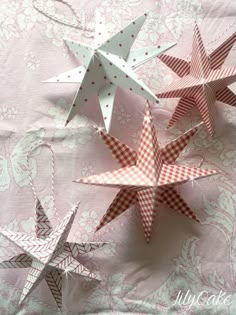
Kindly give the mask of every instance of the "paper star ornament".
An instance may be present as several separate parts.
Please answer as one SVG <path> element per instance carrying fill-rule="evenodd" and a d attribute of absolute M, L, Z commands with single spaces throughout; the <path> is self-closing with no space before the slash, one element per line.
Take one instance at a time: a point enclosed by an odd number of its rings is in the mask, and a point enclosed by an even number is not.
<path fill-rule="evenodd" d="M 164 203 L 174 210 L 194 220 L 200 221 L 194 213 L 188 206 L 175 189 L 175 185 L 185 183 L 190 180 L 196 180 L 216 173 L 217 171 L 176 165 L 174 163 L 193 135 L 197 132 L 198 126 L 193 128 L 161 148 L 158 143 L 149 106 L 147 105 L 141 133 L 139 148 L 137 152 L 110 135 L 100 130 L 101 137 L 112 154 L 121 167 L 120 169 L 81 179 L 75 181 L 80 183 L 105 186 L 120 188 L 121 189 L 110 206 L 97 228 L 97 230 L 101 228 L 126 210 L 131 206 L 138 203 L 146 240 L 149 243 L 157 207 Z"/>
<path fill-rule="evenodd" d="M 159 57 L 162 61 L 180 77 L 166 88 L 161 89 L 157 95 L 160 98 L 180 98 L 172 117 L 169 122 L 168 127 L 172 126 L 177 121 L 181 119 L 192 107 L 197 106 L 200 112 L 202 118 L 210 135 L 214 135 L 214 105 L 216 100 L 226 103 L 233 106 L 236 106 L 236 95 L 227 86 L 236 81 L 236 68 L 230 67 L 229 68 L 223 67 L 223 64 L 234 44 L 236 39 L 236 32 L 226 40 L 210 54 L 208 55 L 204 47 L 198 26 L 196 24 L 194 30 L 191 61 L 188 61 L 171 56 L 163 54 Z"/>
<path fill-rule="evenodd" d="M 157 56 L 172 47 L 176 43 L 163 44 L 159 46 L 147 47 L 131 51 L 132 46 L 148 14 L 142 15 L 116 34 L 109 38 L 103 21 L 97 13 L 96 24 L 95 44 L 94 48 L 78 42 L 66 39 L 66 42 L 69 48 L 76 57 L 78 57 L 82 64 L 81 66 L 45 81 L 46 82 L 60 82 L 81 83 L 69 112 L 66 124 L 78 113 L 80 106 L 87 102 L 90 97 L 97 93 L 106 130 L 109 131 L 110 127 L 114 100 L 116 87 L 119 86 L 129 90 L 152 101 L 158 101 L 153 92 L 139 79 L 134 71 L 134 69 L 149 60 Z"/>
<path fill-rule="evenodd" d="M 36 223 L 35 227 L 36 237 L 26 234 L 1 230 L 0 234 L 6 238 L 14 244 L 22 249 L 24 252 L 10 259 L 0 263 L 0 268 L 30 268 L 27 278 L 25 286 L 22 292 L 19 304 L 21 304 L 25 299 L 38 285 L 44 279 L 45 279 L 59 309 L 62 310 L 62 274 L 68 272 L 99 280 L 99 277 L 94 274 L 84 266 L 77 260 L 78 255 L 86 253 L 103 246 L 107 243 L 100 242 L 74 243 L 66 241 L 75 217 L 78 206 L 71 210 L 64 218 L 60 224 L 53 229 L 50 222 L 38 200 L 36 207 Z"/>

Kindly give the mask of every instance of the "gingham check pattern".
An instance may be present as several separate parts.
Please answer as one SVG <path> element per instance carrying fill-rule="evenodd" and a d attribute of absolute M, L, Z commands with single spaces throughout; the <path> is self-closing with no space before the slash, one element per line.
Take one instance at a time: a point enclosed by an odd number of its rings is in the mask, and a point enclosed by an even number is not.
<path fill-rule="evenodd" d="M 20 303 L 22 303 L 25 299 L 36 287 L 43 279 L 45 279 L 54 298 L 60 310 L 62 306 L 62 297 L 61 293 L 62 281 L 62 272 L 70 272 L 81 275 L 86 277 L 100 279 L 99 277 L 94 274 L 79 262 L 77 259 L 80 254 L 84 254 L 101 247 L 107 244 L 98 242 L 96 243 L 71 243 L 66 241 L 75 217 L 78 207 L 73 208 L 53 230 L 51 224 L 42 207 L 39 200 L 36 205 L 36 222 L 35 226 L 36 238 L 32 236 L 21 233 L 16 233 L 8 231 L 0 231 L 0 234 L 22 249 L 25 252 L 1 263 L 0 264 L 0 268 L 30 268 L 25 285 L 20 298 Z"/>
<path fill-rule="evenodd" d="M 109 207 L 106 213 L 101 220 L 96 229 L 96 231 L 97 231 L 107 224 L 122 213 L 133 205 L 138 201 L 136 192 L 124 189 L 122 189 L 116 196 L 112 203 Z"/>
<path fill-rule="evenodd" d="M 112 155 L 115 159 L 120 165 L 122 167 L 131 166 L 136 164 L 137 155 L 135 151 L 131 148 L 124 144 L 114 137 L 108 134 L 104 131 L 99 129 L 98 127 L 94 126 L 95 130 L 99 132 L 101 138 L 110 151 L 111 151 Z"/>
<path fill-rule="evenodd" d="M 159 188 L 157 189 L 147 189 L 138 193 L 138 197 L 140 208 L 141 216 L 143 221 L 145 237 L 148 243 L 150 240 L 152 231 L 152 227 L 156 216 L 156 211 L 151 212 L 147 210 L 151 207 L 154 209 L 158 207 L 161 204 L 166 204 L 171 208 L 184 215 L 198 222 L 200 222 L 199 218 L 193 212 L 173 187 L 169 186 L 168 189 Z"/>
<path fill-rule="evenodd" d="M 159 178 L 158 182 L 158 186 L 170 185 L 171 184 L 176 183 L 174 184 L 182 183 L 186 182 L 190 180 L 204 177 L 215 174 L 217 172 L 213 170 L 208 170 L 190 167 L 181 166 L 173 165 L 168 165 L 164 164 L 162 168 L 162 171 Z"/>
<path fill-rule="evenodd" d="M 156 134 L 151 115 L 149 106 L 147 106 L 146 109 L 142 127 L 142 131 L 140 139 L 140 143 L 138 151 L 137 165 L 136 169 L 150 179 L 150 180 L 153 185 L 156 185 L 163 165 L 162 159 L 161 152 L 157 139 Z"/>
<path fill-rule="evenodd" d="M 152 230 L 153 225 L 156 213 L 155 209 L 158 203 L 157 204 L 157 199 L 158 195 L 156 193 L 155 189 L 145 189 L 145 190 L 137 192 L 138 198 L 139 208 L 142 220 L 142 224 L 143 224 L 145 238 L 147 242 L 150 242 Z"/>
<path fill-rule="evenodd" d="M 162 55 L 159 58 L 179 76 L 180 78 L 167 87 L 161 90 L 157 95 L 160 98 L 166 98 L 181 97 L 172 116 L 168 124 L 168 127 L 172 126 L 176 121 L 181 119 L 193 106 L 197 106 L 208 131 L 212 136 L 214 133 L 214 104 L 216 100 L 226 103 L 233 106 L 236 106 L 236 96 L 227 86 L 236 81 L 236 68 L 222 68 L 223 64 L 234 44 L 236 39 L 236 32 L 231 36 L 209 55 L 207 55 L 197 24 L 195 26 L 194 31 L 191 62 L 190 62 L 170 56 Z"/>
<path fill-rule="evenodd" d="M 197 217 L 188 207 L 177 193 L 171 186 L 186 182 L 193 179 L 198 179 L 207 176 L 215 174 L 215 170 L 203 170 L 203 169 L 179 166 L 173 164 L 192 137 L 199 128 L 201 124 L 198 125 L 172 141 L 162 148 L 158 144 L 155 131 L 152 120 L 149 105 L 147 104 L 144 117 L 138 153 L 134 155 L 134 150 L 122 144 L 119 140 L 104 132 L 101 133 L 102 139 L 115 156 L 121 167 L 120 169 L 113 171 L 87 177 L 76 181 L 82 183 L 94 185 L 99 185 L 112 187 L 116 187 L 121 189 L 110 206 L 97 227 L 97 231 L 137 202 L 140 210 L 146 241 L 150 242 L 151 233 L 156 211 L 156 207 L 161 203 L 166 204 L 178 212 L 182 213 L 189 217 L 198 221 Z M 122 161 L 123 154 L 125 162 Z"/>
<path fill-rule="evenodd" d="M 164 162 L 165 161 L 166 164 L 170 164 L 174 163 L 179 156 L 190 140 L 195 134 L 198 130 L 202 123 L 199 124 L 178 137 L 172 141 L 171 141 L 164 146 L 161 150 L 162 154 L 162 158 Z"/>
<path fill-rule="evenodd" d="M 200 220 L 196 215 L 189 207 L 186 203 L 173 187 L 171 187 L 167 189 L 161 194 L 161 200 L 163 204 L 166 204 L 181 214 L 182 214 L 198 222 L 200 222 Z"/>

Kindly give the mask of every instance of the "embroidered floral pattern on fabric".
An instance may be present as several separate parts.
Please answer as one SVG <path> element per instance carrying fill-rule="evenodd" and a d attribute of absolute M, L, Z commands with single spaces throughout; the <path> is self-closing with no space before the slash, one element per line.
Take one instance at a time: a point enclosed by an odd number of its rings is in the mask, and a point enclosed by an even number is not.
<path fill-rule="evenodd" d="M 34 202 L 26 166 L 26 153 L 31 145 L 42 139 L 50 142 L 55 150 L 55 188 L 60 218 L 80 199 L 81 205 L 69 237 L 69 241 L 111 241 L 110 245 L 82 257 L 85 267 L 101 272 L 102 282 L 98 283 L 68 274 L 64 275 L 64 312 L 71 315 L 86 314 L 210 315 L 217 314 L 236 315 L 235 277 L 236 273 L 236 233 L 235 218 L 236 201 L 235 186 L 236 150 L 235 146 L 236 114 L 235 107 L 230 108 L 219 102 L 216 103 L 219 128 L 215 137 L 211 140 L 205 129 L 201 128 L 191 141 L 181 157 L 184 165 L 198 166 L 202 162 L 201 168 L 218 169 L 221 173 L 215 177 L 203 179 L 201 186 L 195 181 L 186 184 L 178 190 L 201 219 L 200 225 L 172 212 L 170 208 L 164 205 L 158 209 L 152 244 L 145 245 L 138 209 L 135 205 L 98 232 L 94 233 L 97 224 L 117 193 L 118 189 L 98 188 L 72 183 L 74 177 L 87 177 L 118 168 L 107 149 L 91 127 L 90 120 L 94 115 L 93 108 L 98 105 L 95 98 L 91 100 L 91 108 L 86 109 L 86 115 L 74 117 L 65 128 L 64 123 L 77 85 L 47 85 L 41 81 L 79 65 L 64 43 L 63 36 L 91 44 L 95 38 L 93 33 L 59 24 L 43 15 L 33 8 L 31 0 L 1 0 L 0 5 L 0 54 L 2 79 L 0 83 L 1 98 L 0 113 L 0 198 L 1 205 L 0 227 L 15 232 L 22 232 L 34 236 Z M 105 17 L 109 34 L 113 34 L 145 11 L 151 10 L 133 48 L 156 45 L 162 42 L 180 42 L 169 54 L 190 60 L 193 24 L 197 20 L 208 54 L 235 31 L 235 15 L 236 5 L 234 1 L 182 0 L 111 0 L 83 1 L 68 0 L 78 12 L 81 21 L 86 27 L 95 28 L 95 10 Z M 18 304 L 25 275 L 23 270 L 19 273 L 9 269 L 0 270 L 0 313 L 12 315 L 58 314 L 52 296 L 44 289 L 46 285 L 43 280 L 38 290 L 30 296 L 20 310 Z M 145 99 L 121 89 L 116 94 L 112 123 L 111 134 L 136 150 L 139 142 Z M 200 118 L 194 111 L 187 114 L 184 121 L 167 131 L 166 127 L 177 101 L 163 98 L 158 105 L 152 104 L 151 109 L 158 138 L 162 146 L 200 122 Z M 33 151 L 29 162 L 34 184 L 42 198 L 41 202 L 53 225 L 58 224 L 49 185 L 48 152 L 42 149 Z M 156 94 L 162 86 L 171 84 L 177 77 L 156 58 L 137 69 L 137 75 Z M 202 305 L 184 305 L 174 304 L 180 290 L 185 294 L 188 290 L 196 296 L 204 290 L 216 296 L 221 290 L 232 296 L 231 305 L 207 305 L 207 300 L 201 300 Z M 76 20 L 70 11 L 55 0 L 36 0 L 44 11 L 64 19 Z M 19 250 L 1 237 L 0 261 L 8 259 L 17 254 Z M 235 66 L 235 46 L 227 61 L 229 66 Z M 231 89 L 236 92 L 234 84 Z"/>
<path fill-rule="evenodd" d="M 16 108 L 17 107 L 7 107 L 3 106 L 5 107 L 0 107 L 0 120 L 8 120 L 8 119 L 10 120 L 15 119 L 18 112 Z"/>

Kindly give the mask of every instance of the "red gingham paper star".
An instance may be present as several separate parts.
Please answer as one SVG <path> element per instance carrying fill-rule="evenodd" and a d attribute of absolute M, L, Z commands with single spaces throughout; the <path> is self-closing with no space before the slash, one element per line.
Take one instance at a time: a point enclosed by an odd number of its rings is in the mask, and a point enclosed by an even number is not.
<path fill-rule="evenodd" d="M 207 54 L 197 25 L 195 24 L 193 40 L 191 61 L 187 61 L 179 58 L 163 54 L 159 58 L 180 77 L 166 88 L 163 89 L 156 95 L 160 98 L 180 98 L 172 117 L 169 122 L 168 127 L 172 126 L 177 121 L 183 117 L 193 106 L 197 106 L 200 112 L 202 118 L 210 135 L 214 135 L 214 104 L 216 100 L 226 103 L 233 106 L 236 106 L 236 95 L 227 86 L 236 81 L 236 68 L 230 68 L 222 67 L 223 64 L 234 44 L 236 39 L 236 32 L 232 35 L 210 54 Z"/>
<path fill-rule="evenodd" d="M 36 238 L 30 235 L 1 230 L 0 234 L 6 238 L 14 244 L 22 249 L 24 253 L 18 255 L 0 263 L 0 268 L 30 268 L 27 278 L 25 286 L 22 292 L 19 304 L 21 304 L 25 299 L 37 286 L 43 279 L 45 279 L 60 311 L 62 308 L 62 274 L 68 272 L 99 280 L 101 279 L 89 270 L 77 260 L 79 254 L 83 254 L 104 246 L 106 243 L 99 242 L 77 243 L 72 243 L 66 241 L 75 217 L 78 206 L 74 207 L 64 218 L 60 224 L 53 229 L 50 222 L 43 209 L 38 200 L 36 207 L 36 224 L 35 226 Z"/>
<path fill-rule="evenodd" d="M 151 233 L 157 206 L 164 204 L 194 220 L 199 221 L 197 217 L 191 210 L 174 188 L 174 185 L 186 182 L 190 180 L 197 179 L 211 175 L 216 174 L 216 170 L 209 170 L 175 165 L 174 163 L 191 138 L 198 129 L 199 125 L 193 128 L 161 148 L 158 143 L 154 126 L 152 120 L 149 105 L 147 105 L 143 123 L 139 147 L 137 152 L 110 135 L 103 131 L 100 131 L 100 135 L 114 157 L 122 167 L 117 170 L 96 175 L 81 179 L 75 181 L 80 183 L 121 188 L 120 192 L 117 195 L 99 224 L 97 230 L 99 229 L 129 208 L 133 204 L 138 203 L 142 219 L 146 241 L 150 242 Z"/>

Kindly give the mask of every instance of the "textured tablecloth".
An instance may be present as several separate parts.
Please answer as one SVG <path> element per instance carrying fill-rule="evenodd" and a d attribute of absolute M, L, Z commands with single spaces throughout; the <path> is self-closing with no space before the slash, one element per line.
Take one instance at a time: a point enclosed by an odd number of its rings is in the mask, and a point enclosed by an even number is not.
<path fill-rule="evenodd" d="M 0 0 L 0 181 L 0 228 L 27 233 L 34 233 L 34 200 L 25 163 L 25 157 L 30 146 L 41 138 L 51 144 L 55 155 L 55 184 L 57 213 L 53 206 L 50 181 L 51 172 L 50 153 L 46 148 L 37 149 L 29 159 L 38 196 L 54 226 L 66 214 L 77 201 L 82 201 L 69 237 L 73 241 L 103 240 L 112 242 L 109 246 L 81 258 L 85 265 L 91 269 L 100 272 L 102 279 L 101 283 L 78 276 L 65 275 L 63 286 L 63 314 L 236 314 L 236 264 L 235 221 L 236 195 L 235 188 L 236 148 L 236 108 L 217 102 L 217 128 L 215 137 L 210 139 L 203 127 L 195 136 L 181 157 L 181 163 L 217 169 L 221 171 L 220 175 L 183 185 L 179 190 L 184 198 L 201 219 L 202 223 L 198 224 L 163 206 L 158 209 L 151 244 L 145 244 L 140 218 L 137 210 L 134 206 L 94 235 L 95 228 L 116 194 L 116 189 L 94 187 L 72 183 L 73 179 L 118 168 L 110 153 L 89 125 L 90 119 L 102 126 L 102 119 L 97 99 L 94 98 L 81 108 L 81 116 L 76 118 L 65 128 L 63 124 L 69 107 L 77 88 L 77 84 L 47 84 L 40 82 L 76 66 L 78 62 L 69 52 L 62 37 L 72 35 L 82 41 L 89 43 L 93 41 L 93 33 L 61 25 L 37 12 L 32 6 L 31 0 L 16 1 L 10 0 Z M 113 33 L 146 10 L 151 11 L 135 43 L 136 47 L 176 40 L 178 44 L 170 53 L 175 56 L 190 58 L 194 20 L 198 22 L 205 45 L 209 52 L 235 31 L 236 2 L 227 0 L 210 1 L 206 0 L 112 0 L 70 1 L 77 10 L 80 18 L 86 26 L 94 27 L 94 14 L 97 9 L 105 16 L 109 31 Z M 20 308 L 18 303 L 26 278 L 27 270 L 22 269 L 0 270 L 0 314 L 16 315 L 59 314 L 46 282 L 42 281 Z M 145 99 L 118 88 L 114 106 L 111 134 L 137 149 L 145 104 Z M 174 128 L 167 131 L 166 126 L 177 100 L 161 100 L 159 105 L 151 105 L 159 142 L 163 143 L 175 137 L 199 121 L 198 113 L 192 112 Z M 156 58 L 143 65 L 138 72 L 141 79 L 156 93 L 161 85 L 171 83 L 176 76 Z M 231 305 L 195 305 L 191 306 L 173 305 L 179 291 L 185 293 L 189 291 L 197 296 L 203 291 L 217 295 L 221 290 L 232 296 Z M 69 9 L 54 1 L 44 0 L 43 8 L 53 14 L 57 12 L 69 20 L 73 16 Z M 16 254 L 19 250 L 1 237 L 0 259 L 4 260 Z M 225 64 L 235 66 L 235 52 L 233 48 Z M 231 87 L 236 92 L 236 85 Z"/>

